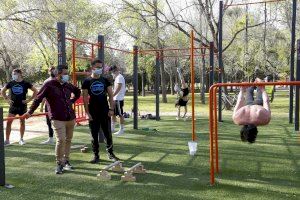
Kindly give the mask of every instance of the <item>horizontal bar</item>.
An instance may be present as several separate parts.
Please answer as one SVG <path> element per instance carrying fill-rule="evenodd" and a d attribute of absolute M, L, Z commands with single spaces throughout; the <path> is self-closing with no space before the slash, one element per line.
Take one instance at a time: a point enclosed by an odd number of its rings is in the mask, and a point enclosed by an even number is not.
<path fill-rule="evenodd" d="M 249 5 L 260 4 L 269 3 L 273 3 L 278 2 L 285 1 L 287 0 L 272 0 L 268 1 L 262 1 L 256 2 L 242 3 L 233 4 L 225 5 L 223 6 L 227 8 L 228 7 L 238 6 Z"/>
<path fill-rule="evenodd" d="M 26 119 L 22 116 L 17 116 L 19 117 L 7 117 L 2 120 L 5 121 L 17 119 Z M 31 115 L 31 117 L 35 117 L 44 116 L 48 114 L 49 113 L 37 113 L 39 114 L 35 114 Z"/>
<path fill-rule="evenodd" d="M 190 51 L 190 48 L 167 48 L 165 49 L 151 49 L 139 50 L 139 53 L 146 52 L 150 52 L 165 51 Z M 201 47 L 195 48 L 197 47 L 193 48 L 196 50 L 201 49 L 210 49 L 207 47 Z"/>
<path fill-rule="evenodd" d="M 118 161 L 114 161 L 116 162 L 112 163 L 104 168 L 102 169 L 104 170 L 108 170 L 113 167 L 120 164 L 122 162 Z"/>
<path fill-rule="evenodd" d="M 81 59 L 92 60 L 92 58 L 90 57 L 79 56 L 75 56 L 75 58 Z"/>
<path fill-rule="evenodd" d="M 90 73 L 92 72 L 75 72 L 76 75 L 87 75 L 87 76 L 92 74 Z"/>
<path fill-rule="evenodd" d="M 134 52 L 126 50 L 124 50 L 112 47 L 108 46 L 105 46 L 105 48 L 118 51 L 125 53 L 134 54 Z"/>
<path fill-rule="evenodd" d="M 101 47 L 100 46 L 100 44 L 99 43 L 95 43 L 83 40 L 79 39 L 66 37 L 66 40 L 78 42 L 80 43 L 93 45 Z"/>
<path fill-rule="evenodd" d="M 210 88 L 226 86 L 257 86 L 274 85 L 287 85 L 285 86 L 291 85 L 295 86 L 296 85 L 300 85 L 300 81 L 284 81 L 280 82 L 260 82 L 244 83 L 217 83 L 211 86 Z"/>

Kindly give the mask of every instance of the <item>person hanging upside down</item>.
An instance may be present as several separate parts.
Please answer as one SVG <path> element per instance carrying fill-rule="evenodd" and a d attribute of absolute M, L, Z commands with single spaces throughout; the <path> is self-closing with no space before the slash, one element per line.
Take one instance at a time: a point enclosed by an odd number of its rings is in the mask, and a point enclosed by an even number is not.
<path fill-rule="evenodd" d="M 244 125 L 240 131 L 241 140 L 245 142 L 246 140 L 250 143 L 254 143 L 256 139 L 258 131 L 256 126 L 266 125 L 270 122 L 271 118 L 271 113 L 268 96 L 265 90 L 264 86 L 258 86 L 257 91 L 256 100 L 254 100 L 254 91 L 255 87 L 241 87 L 237 102 L 233 112 L 232 118 L 235 124 L 240 125 Z M 262 80 L 257 78 L 254 82 L 262 82 Z"/>
<path fill-rule="evenodd" d="M 184 107 L 184 115 L 181 117 L 184 118 L 186 117 L 187 109 L 188 96 L 189 92 L 188 86 L 185 81 L 180 69 L 178 67 L 177 70 L 181 83 L 181 91 L 178 92 L 179 98 L 176 102 L 175 105 L 176 108 L 177 106 L 177 115 L 176 119 L 179 120 L 180 116 L 180 108 L 183 107 Z"/>

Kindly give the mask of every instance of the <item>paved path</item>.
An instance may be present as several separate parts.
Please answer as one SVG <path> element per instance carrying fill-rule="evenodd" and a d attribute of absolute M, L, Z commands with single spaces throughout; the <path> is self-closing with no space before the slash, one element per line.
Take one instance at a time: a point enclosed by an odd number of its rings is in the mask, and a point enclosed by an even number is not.
<path fill-rule="evenodd" d="M 48 128 L 46 122 L 45 116 L 41 116 L 39 117 L 33 117 L 26 120 L 25 125 L 26 123 L 26 128 L 24 138 L 25 141 L 29 139 L 30 139 L 41 136 L 45 136 L 45 139 L 48 138 Z M 14 120 L 12 125 L 12 129 L 10 137 L 10 141 L 11 143 L 15 143 L 19 141 L 20 139 L 20 134 L 19 129 L 20 125 L 19 120 Z M 5 139 L 6 122 L 4 122 L 4 137 Z"/>

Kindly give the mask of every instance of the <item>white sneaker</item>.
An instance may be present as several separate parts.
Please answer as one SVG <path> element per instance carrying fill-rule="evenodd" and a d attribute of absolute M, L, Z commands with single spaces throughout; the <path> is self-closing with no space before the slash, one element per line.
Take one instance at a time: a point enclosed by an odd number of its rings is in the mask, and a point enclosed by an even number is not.
<path fill-rule="evenodd" d="M 179 120 L 179 117 L 176 117 L 176 120 Z"/>
<path fill-rule="evenodd" d="M 54 141 L 52 137 L 49 138 L 45 141 L 40 144 L 54 144 Z"/>
<path fill-rule="evenodd" d="M 25 145 L 27 143 L 22 139 L 20 139 L 19 144 L 21 145 Z"/>
<path fill-rule="evenodd" d="M 10 145 L 10 141 L 6 140 L 4 142 L 4 146 L 6 146 Z"/>
<path fill-rule="evenodd" d="M 124 134 L 124 129 L 121 129 L 117 132 L 113 134 L 115 135 L 120 135 Z"/>

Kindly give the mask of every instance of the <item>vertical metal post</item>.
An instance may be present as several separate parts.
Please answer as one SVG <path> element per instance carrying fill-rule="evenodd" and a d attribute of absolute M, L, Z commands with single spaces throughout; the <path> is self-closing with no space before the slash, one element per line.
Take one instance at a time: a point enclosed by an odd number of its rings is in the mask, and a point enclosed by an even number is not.
<path fill-rule="evenodd" d="M 295 42 L 296 24 L 296 16 L 297 4 L 297 0 L 293 0 L 293 5 L 292 18 L 291 43 L 291 50 L 290 67 L 290 81 L 294 81 L 294 70 L 295 60 L 294 62 L 295 54 Z M 295 87 L 291 86 L 289 88 L 289 123 L 293 123 L 293 96 L 294 98 L 293 89 Z"/>
<path fill-rule="evenodd" d="M 102 35 L 98 35 L 98 45 L 99 43 L 98 50 L 98 59 L 100 59 L 103 63 L 104 65 L 105 61 L 104 49 L 105 45 L 104 40 L 104 36 Z"/>
<path fill-rule="evenodd" d="M 156 102 L 156 121 L 159 121 L 160 120 L 159 111 L 159 94 L 160 78 L 160 61 L 159 54 L 160 56 L 159 52 L 156 52 L 156 63 L 155 70 L 156 74 L 155 72 L 156 77 L 155 82 L 155 86 Z"/>
<path fill-rule="evenodd" d="M 299 131 L 299 89 L 300 87 L 298 86 L 296 86 L 295 101 L 295 131 Z M 296 81 L 300 81 L 300 39 L 298 40 L 297 41 L 297 60 Z"/>
<path fill-rule="evenodd" d="M 98 35 L 98 57 L 97 55 L 98 59 L 100 59 L 103 63 L 103 67 L 105 62 L 104 57 L 105 59 L 104 52 L 104 43 L 105 45 L 104 36 L 102 35 Z M 104 143 L 105 141 L 105 137 L 103 132 L 102 127 L 100 127 L 99 136 L 99 141 L 100 143 Z M 111 121 L 109 119 L 109 125 L 107 126 L 111 127 L 110 126 Z M 92 47 L 93 49 L 93 46 Z"/>
<path fill-rule="evenodd" d="M 222 83 L 222 73 L 224 73 L 223 70 L 222 53 L 223 50 L 222 45 L 222 39 L 223 31 L 222 27 L 223 20 L 222 22 L 223 16 L 223 2 L 224 1 L 220 0 L 219 5 L 219 30 L 218 39 L 218 57 L 219 55 L 218 61 L 219 69 L 218 78 L 218 82 L 221 83 Z M 222 108 L 221 110 L 222 104 L 222 89 L 220 86 L 219 90 L 218 105 L 219 109 L 218 110 L 218 121 L 221 122 L 222 122 Z"/>
<path fill-rule="evenodd" d="M 210 60 L 209 75 L 209 87 L 211 87 L 214 83 L 214 42 L 210 42 Z"/>
<path fill-rule="evenodd" d="M 134 122 L 134 129 L 138 129 L 138 46 L 133 46 L 134 57 L 133 58 L 133 84 L 134 90 L 133 95 L 133 104 Z"/>
<path fill-rule="evenodd" d="M 58 22 L 57 25 L 57 34 L 58 50 L 58 65 L 66 65 L 66 48 L 65 31 L 65 23 L 61 22 Z"/>
<path fill-rule="evenodd" d="M 77 86 L 76 73 L 76 44 L 75 40 L 72 40 L 72 75 L 73 85 Z"/>
<path fill-rule="evenodd" d="M 0 107 L 0 186 L 4 186 L 6 184 L 5 177 L 5 159 L 4 142 L 4 136 L 3 119 L 3 109 L 4 108 Z"/>

